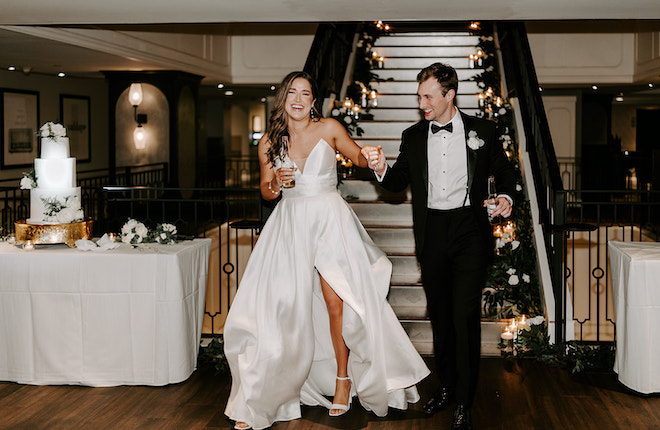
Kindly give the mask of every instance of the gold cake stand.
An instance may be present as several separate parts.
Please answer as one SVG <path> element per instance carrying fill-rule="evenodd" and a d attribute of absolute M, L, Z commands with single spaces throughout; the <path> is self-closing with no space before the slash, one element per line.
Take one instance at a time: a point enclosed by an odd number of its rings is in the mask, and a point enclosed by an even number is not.
<path fill-rule="evenodd" d="M 71 248 L 75 248 L 75 241 L 79 239 L 90 239 L 92 236 L 92 231 L 93 219 L 87 219 L 81 222 L 58 224 L 29 224 L 24 220 L 15 221 L 15 241 L 16 245 L 23 245 L 28 240 L 35 244 L 53 244 L 64 243 Z"/>

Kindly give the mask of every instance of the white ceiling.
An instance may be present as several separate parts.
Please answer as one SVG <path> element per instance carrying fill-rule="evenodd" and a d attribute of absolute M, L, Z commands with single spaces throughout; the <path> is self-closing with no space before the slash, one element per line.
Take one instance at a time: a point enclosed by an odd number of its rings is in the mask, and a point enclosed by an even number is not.
<path fill-rule="evenodd" d="M 10 30 L 1 26 L 84 26 L 97 29 L 117 29 L 188 32 L 203 34 L 218 32 L 225 34 L 300 34 L 313 31 L 313 23 L 324 22 L 384 20 L 386 22 L 429 21 L 512 20 L 542 20 L 546 23 L 566 24 L 567 20 L 582 20 L 597 25 L 600 20 L 636 20 L 658 26 L 660 18 L 660 0 L 494 0 L 331 0 L 116 0 L 110 1 L 88 0 L 0 0 L 0 69 L 13 65 L 39 73 L 54 74 L 65 65 L 68 75 L 101 77 L 100 70 L 157 70 L 163 68 L 146 60 L 116 53 L 105 53 Z M 602 29 L 608 27 L 608 23 L 603 21 Z"/>
<path fill-rule="evenodd" d="M 476 0 L 357 0 L 122 0 L 103 1 L 92 0 L 2 0 L 2 12 L 0 16 L 0 24 L 50 25 L 55 24 L 175 23 L 242 22 L 316 22 L 339 21 L 368 21 L 380 19 L 386 21 L 430 20 L 435 21 L 475 20 L 596 19 L 660 19 L 660 2 L 656 0 L 498 0 L 494 1 Z"/>

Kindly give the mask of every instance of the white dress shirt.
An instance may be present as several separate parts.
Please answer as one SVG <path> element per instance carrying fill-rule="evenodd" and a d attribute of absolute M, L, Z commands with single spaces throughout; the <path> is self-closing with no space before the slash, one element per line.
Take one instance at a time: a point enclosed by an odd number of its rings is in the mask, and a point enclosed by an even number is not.
<path fill-rule="evenodd" d="M 441 130 L 434 134 L 429 126 L 427 142 L 428 156 L 428 189 L 427 204 L 428 208 L 444 210 L 459 208 L 470 204 L 469 197 L 467 192 L 468 176 L 466 142 L 463 122 L 458 109 L 450 122 L 453 128 L 452 132 Z M 435 123 L 441 127 L 446 124 Z"/>

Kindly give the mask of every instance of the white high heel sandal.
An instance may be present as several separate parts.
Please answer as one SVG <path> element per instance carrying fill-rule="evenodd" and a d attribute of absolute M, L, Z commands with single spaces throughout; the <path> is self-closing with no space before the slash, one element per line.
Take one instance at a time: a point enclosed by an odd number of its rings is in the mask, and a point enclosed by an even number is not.
<path fill-rule="evenodd" d="M 350 387 L 349 390 L 349 395 L 348 404 L 339 404 L 333 403 L 331 407 L 329 412 L 329 416 L 336 417 L 340 416 L 344 414 L 350 410 L 352 399 L 350 392 Z M 344 381 L 346 380 L 350 381 L 350 377 L 336 377 L 335 379 Z M 339 412 L 333 412 L 333 410 L 339 410 Z"/>
<path fill-rule="evenodd" d="M 252 428 L 251 425 L 248 424 L 244 422 L 236 422 L 234 428 L 234 429 L 241 430 L 247 430 Z"/>

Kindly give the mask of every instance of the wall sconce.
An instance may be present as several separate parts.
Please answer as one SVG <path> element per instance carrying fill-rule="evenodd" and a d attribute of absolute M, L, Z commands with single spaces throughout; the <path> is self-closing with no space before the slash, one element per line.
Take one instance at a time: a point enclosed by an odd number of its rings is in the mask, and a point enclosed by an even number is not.
<path fill-rule="evenodd" d="M 252 117 L 252 130 L 251 137 L 253 146 L 258 146 L 259 141 L 263 135 L 263 119 L 260 115 L 256 115 Z"/>
<path fill-rule="evenodd" d="M 134 119 L 137 125 L 133 133 L 134 144 L 136 149 L 144 149 L 146 146 L 146 134 L 142 124 L 147 123 L 147 114 L 137 114 L 137 108 L 143 100 L 143 96 L 142 85 L 139 83 L 134 83 L 130 85 L 128 97 L 131 104 L 134 108 Z"/>

